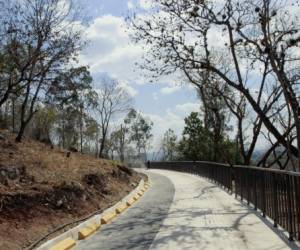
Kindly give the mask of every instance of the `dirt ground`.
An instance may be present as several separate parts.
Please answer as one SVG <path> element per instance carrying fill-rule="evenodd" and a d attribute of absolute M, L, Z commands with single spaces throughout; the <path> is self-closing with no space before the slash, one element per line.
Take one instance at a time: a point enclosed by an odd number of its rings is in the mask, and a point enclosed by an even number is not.
<path fill-rule="evenodd" d="M 72 152 L 68 158 L 68 152 L 26 138 L 22 143 L 14 143 L 14 135 L 0 129 L 0 250 L 24 249 L 59 226 L 85 217 L 98 210 L 102 210 L 113 205 L 137 186 L 141 178 L 136 172 L 116 162 L 99 159 L 90 156 Z"/>

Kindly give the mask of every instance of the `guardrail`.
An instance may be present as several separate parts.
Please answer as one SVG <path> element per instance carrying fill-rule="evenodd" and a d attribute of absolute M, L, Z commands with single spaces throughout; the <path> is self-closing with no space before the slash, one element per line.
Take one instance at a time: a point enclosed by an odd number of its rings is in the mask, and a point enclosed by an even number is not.
<path fill-rule="evenodd" d="M 147 166 L 150 168 L 171 170 L 194 174 L 204 177 L 217 184 L 226 190 L 230 193 L 235 193 L 235 197 L 246 201 L 248 205 L 252 205 L 255 210 L 261 210 L 263 217 L 267 216 L 274 221 L 274 228 L 279 225 L 289 233 L 289 240 L 300 239 L 300 173 L 246 166 L 230 166 L 226 164 L 222 164 L 209 162 L 195 162 L 152 162 Z"/>

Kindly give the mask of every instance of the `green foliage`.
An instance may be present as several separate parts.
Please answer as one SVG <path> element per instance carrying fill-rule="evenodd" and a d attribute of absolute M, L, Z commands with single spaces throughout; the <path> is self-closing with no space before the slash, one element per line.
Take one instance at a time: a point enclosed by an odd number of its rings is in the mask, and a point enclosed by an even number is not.
<path fill-rule="evenodd" d="M 225 139 L 224 141 L 223 139 L 222 146 L 223 152 L 221 153 L 222 159 L 224 162 L 237 165 L 241 165 L 243 164 L 243 160 L 241 155 L 240 153 L 239 146 L 236 141 L 228 140 L 230 139 Z"/>
<path fill-rule="evenodd" d="M 163 160 L 170 161 L 176 159 L 177 155 L 177 137 L 172 129 L 168 129 L 165 133 L 162 142 L 163 158 Z"/>
<path fill-rule="evenodd" d="M 71 68 L 60 73 L 52 82 L 47 95 L 47 102 L 55 103 L 59 105 L 72 105 L 76 104 L 78 105 L 82 102 L 83 96 L 89 104 L 95 103 L 95 94 L 92 90 L 92 86 L 91 85 L 93 80 L 87 67 L 79 67 L 77 68 Z"/>
<path fill-rule="evenodd" d="M 120 128 L 119 128 L 111 133 L 110 139 L 111 145 L 113 151 L 116 151 L 119 156 L 119 159 L 123 162 L 125 159 L 125 151 L 127 147 L 128 149 L 128 145 L 130 141 L 128 134 L 129 130 L 124 124 L 121 124 Z"/>
<path fill-rule="evenodd" d="M 131 109 L 127 115 L 124 121 L 124 123 L 128 126 L 130 135 L 129 139 L 131 143 L 132 142 L 135 143 L 139 155 L 142 151 L 146 152 L 146 151 L 149 141 L 153 136 L 151 132 L 153 124 L 153 122 L 149 120 L 144 117 L 134 109 Z"/>
<path fill-rule="evenodd" d="M 32 136 L 37 140 L 47 143 L 51 144 L 51 135 L 50 135 L 58 118 L 58 113 L 56 109 L 54 107 L 50 106 L 39 107 L 37 114 L 34 117 L 31 123 L 32 131 Z"/>
<path fill-rule="evenodd" d="M 181 160 L 191 160 L 195 161 L 206 160 L 210 160 L 210 154 L 211 156 L 210 147 L 211 145 L 210 132 L 204 128 L 202 121 L 200 120 L 199 113 L 193 111 L 189 116 L 185 118 L 185 126 L 183 131 L 183 135 L 178 147 Z"/>
<path fill-rule="evenodd" d="M 91 140 L 93 140 L 95 138 L 99 128 L 98 128 L 99 126 L 96 120 L 91 117 L 86 117 L 85 122 L 85 128 L 84 135 Z"/>
<path fill-rule="evenodd" d="M 219 147 L 215 147 L 215 138 L 214 134 L 204 127 L 202 120 L 201 120 L 198 112 L 192 112 L 189 116 L 185 118 L 185 126 L 183 131 L 182 138 L 178 145 L 178 151 L 179 159 L 183 160 L 202 161 L 211 161 L 224 162 L 229 163 L 236 164 L 240 163 L 241 159 L 237 145 L 234 141 L 232 141 L 225 137 L 219 137 L 218 146 Z"/>

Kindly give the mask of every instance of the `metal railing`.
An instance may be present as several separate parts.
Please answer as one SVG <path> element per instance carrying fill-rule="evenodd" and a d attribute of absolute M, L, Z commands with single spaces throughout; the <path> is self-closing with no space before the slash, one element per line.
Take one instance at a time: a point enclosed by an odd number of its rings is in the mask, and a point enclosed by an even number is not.
<path fill-rule="evenodd" d="M 222 164 L 209 162 L 190 162 L 151 162 L 147 167 L 154 169 L 162 169 L 171 170 L 194 174 L 204 177 L 217 184 L 230 193 L 235 193 L 235 197 L 245 201 L 256 210 L 261 210 L 263 217 L 267 216 L 274 221 L 274 228 L 279 225 L 289 233 L 289 240 L 300 239 L 300 173 L 254 167 L 242 166 L 230 166 L 226 164 Z"/>

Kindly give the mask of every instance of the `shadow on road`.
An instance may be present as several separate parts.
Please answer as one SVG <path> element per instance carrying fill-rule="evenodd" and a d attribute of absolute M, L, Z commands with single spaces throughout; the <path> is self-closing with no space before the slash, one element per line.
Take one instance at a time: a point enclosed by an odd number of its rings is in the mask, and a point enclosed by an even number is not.
<path fill-rule="evenodd" d="M 110 224 L 105 226 L 96 234 L 92 237 L 80 243 L 76 249 L 121 250 L 148 249 L 153 241 L 157 233 L 160 229 L 164 220 L 168 215 L 169 209 L 173 201 L 174 193 L 175 192 L 173 183 L 166 177 L 152 173 L 149 174 L 155 177 L 151 179 L 153 180 L 152 186 L 138 202 L 132 207 Z M 153 188 L 155 187 L 163 187 L 161 188 Z"/>
<path fill-rule="evenodd" d="M 299 249 L 298 245 L 288 241 L 287 237 L 281 232 L 273 227 L 271 222 L 262 217 L 258 212 L 237 200 L 231 199 L 228 203 L 220 201 L 209 206 L 209 201 L 218 199 L 217 193 L 221 197 L 228 198 L 228 194 L 214 184 L 210 183 L 200 184 L 194 183 L 194 192 L 189 195 L 185 195 L 178 197 L 174 200 L 175 189 L 173 183 L 167 177 L 150 172 L 153 181 L 152 186 L 146 193 L 144 197 L 131 208 L 110 224 L 102 228 L 96 235 L 85 241 L 79 243 L 78 249 L 116 250 L 155 249 L 185 250 L 196 249 L 239 249 L 255 249 L 256 244 L 261 249 L 279 250 L 282 249 Z M 274 241 L 264 237 L 260 232 L 255 232 L 256 228 L 261 228 L 262 222 L 281 238 Z M 186 183 L 176 187 L 176 194 L 183 192 L 190 193 L 188 189 L 191 183 Z M 201 201 L 202 206 L 198 206 Z M 265 248 L 263 243 L 267 243 Z"/>

